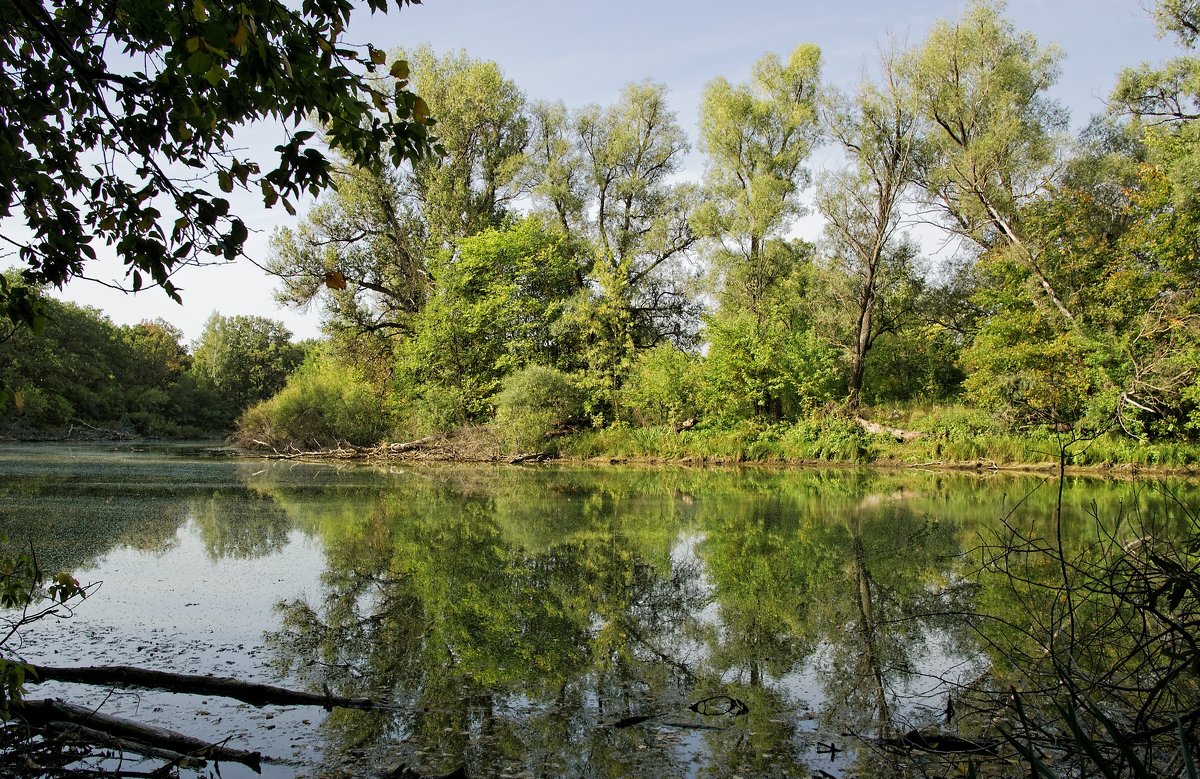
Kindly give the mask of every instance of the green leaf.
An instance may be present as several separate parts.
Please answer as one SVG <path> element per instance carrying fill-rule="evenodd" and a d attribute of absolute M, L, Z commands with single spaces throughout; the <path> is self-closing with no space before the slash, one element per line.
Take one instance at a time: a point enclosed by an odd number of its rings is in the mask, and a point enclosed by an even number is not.
<path fill-rule="evenodd" d="M 404 80 L 409 78 L 410 70 L 408 62 L 402 59 L 400 60 L 396 60 L 392 65 L 389 72 L 392 77 L 399 80 Z"/>

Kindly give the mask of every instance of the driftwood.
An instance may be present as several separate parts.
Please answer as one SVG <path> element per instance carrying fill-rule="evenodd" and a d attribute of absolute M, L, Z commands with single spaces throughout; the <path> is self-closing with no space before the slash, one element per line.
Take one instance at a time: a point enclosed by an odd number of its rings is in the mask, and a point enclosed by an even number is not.
<path fill-rule="evenodd" d="M 417 451 L 442 443 L 456 436 L 457 430 L 428 436 L 408 442 L 384 443 L 377 446 L 358 447 L 348 444 L 339 444 L 333 448 L 301 450 L 293 446 L 291 451 L 280 451 L 267 442 L 255 439 L 248 442 L 272 451 L 251 451 L 253 455 L 268 459 L 300 460 L 307 459 L 334 459 L 349 460 L 372 459 L 386 459 L 391 456 Z"/>
<path fill-rule="evenodd" d="M 31 664 L 33 676 L 27 677 L 26 683 L 53 681 L 103 685 L 117 685 L 159 689 L 182 693 L 218 696 L 238 700 L 256 706 L 271 705 L 317 705 L 328 709 L 335 708 L 375 709 L 383 707 L 368 699 L 354 699 L 335 696 L 326 691 L 323 695 L 256 683 L 250 683 L 227 677 L 188 675 L 124 666 L 58 668 Z"/>
<path fill-rule="evenodd" d="M 873 434 L 883 434 L 890 435 L 900 442 L 907 442 L 919 439 L 924 437 L 924 433 L 917 431 L 909 431 L 897 428 L 891 428 L 872 422 L 861 417 L 856 417 L 855 420 L 866 432 Z"/>
<path fill-rule="evenodd" d="M 257 773 L 261 772 L 261 754 L 214 744 L 173 731 L 147 725 L 123 718 L 99 713 L 89 708 L 54 699 L 32 701 L 25 701 L 13 708 L 14 713 L 31 724 L 50 727 L 59 732 L 64 732 L 63 723 L 80 726 L 85 730 L 78 731 L 81 738 L 95 731 L 128 747 L 132 751 L 142 753 L 143 748 L 154 754 L 169 754 L 237 763 L 248 766 Z"/>

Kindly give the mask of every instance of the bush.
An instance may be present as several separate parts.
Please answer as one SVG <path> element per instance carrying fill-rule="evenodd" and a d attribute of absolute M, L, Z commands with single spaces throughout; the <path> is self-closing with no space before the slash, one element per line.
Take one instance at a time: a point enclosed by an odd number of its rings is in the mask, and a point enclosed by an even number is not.
<path fill-rule="evenodd" d="M 628 413 L 634 423 L 644 426 L 674 426 L 699 415 L 697 398 L 700 382 L 700 366 L 696 357 L 669 344 L 662 344 L 639 355 L 620 393 L 620 402 L 624 411 Z"/>
<path fill-rule="evenodd" d="M 799 422 L 788 430 L 780 439 L 778 450 L 783 457 L 790 460 L 817 460 L 839 462 L 863 462 L 873 460 L 875 456 L 872 438 L 855 420 L 833 413 L 821 413 Z"/>
<path fill-rule="evenodd" d="M 495 429 L 505 451 L 541 451 L 545 449 L 548 434 L 576 422 L 583 416 L 583 398 L 571 375 L 557 369 L 539 365 L 532 365 L 506 377 L 496 400 Z"/>
<path fill-rule="evenodd" d="M 378 442 L 388 428 L 381 399 L 358 373 L 324 356 L 318 356 L 306 363 L 288 379 L 286 385 L 278 394 L 249 408 L 239 420 L 235 439 L 244 446 L 291 447 L 305 449 L 331 447 L 343 442 L 358 445 L 368 445 Z"/>

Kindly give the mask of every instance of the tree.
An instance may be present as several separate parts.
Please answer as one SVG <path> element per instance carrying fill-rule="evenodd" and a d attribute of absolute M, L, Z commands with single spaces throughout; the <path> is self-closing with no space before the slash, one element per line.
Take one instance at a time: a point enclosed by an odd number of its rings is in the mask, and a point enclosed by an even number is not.
<path fill-rule="evenodd" d="M 852 408 L 859 406 L 868 355 L 879 335 L 896 332 L 912 315 L 915 301 L 914 288 L 919 286 L 914 263 L 916 248 L 898 235 L 901 203 L 916 174 L 916 118 L 901 91 L 894 57 L 883 58 L 883 85 L 862 84 L 853 103 L 844 98 L 832 100 L 827 123 L 829 131 L 854 166 L 828 178 L 818 194 L 818 207 L 826 219 L 826 254 L 837 277 L 835 297 L 851 321 L 848 331 L 850 362 L 847 399 Z"/>
<path fill-rule="evenodd" d="M 429 108 L 408 88 L 401 65 L 392 65 L 395 83 L 375 78 L 384 54 L 370 47 L 362 53 L 340 40 L 353 10 L 350 0 L 310 0 L 300 9 L 279 0 L 224 6 L 203 2 L 152 4 L 130 2 L 1 0 L 0 9 L 0 168 L 8 172 L 0 184 L 0 218 L 4 225 L 3 239 L 20 253 L 25 281 L 60 285 L 87 272 L 85 266 L 107 247 L 126 265 L 129 288 L 137 290 L 152 282 L 178 300 L 170 274 L 178 265 L 212 257 L 228 260 L 239 256 L 249 231 L 223 194 L 239 189 L 260 191 L 266 206 L 280 202 L 292 213 L 291 199 L 334 185 L 329 157 L 312 143 L 315 133 L 292 126 L 271 160 L 240 159 L 229 144 L 243 127 L 263 120 L 298 123 L 314 118 L 331 150 L 357 165 L 420 159 L 431 153 Z M 33 323 L 37 318 L 29 296 L 0 284 L 0 305 L 10 320 Z M 385 11 L 385 0 L 367 0 L 371 11 Z M 397 0 L 398 9 L 420 0 Z"/>
<path fill-rule="evenodd" d="M 426 307 L 414 321 L 414 335 L 398 348 L 398 395 L 414 397 L 434 387 L 450 393 L 435 392 L 441 400 L 456 407 L 445 410 L 459 422 L 479 418 L 491 409 L 488 400 L 497 390 L 505 376 L 532 364 L 557 367 L 574 367 L 576 346 L 570 332 L 560 335 L 559 321 L 570 299 L 577 291 L 581 249 L 559 231 L 544 228 L 536 217 L 529 217 L 504 230 L 490 229 L 458 240 L 453 251 L 440 252 L 432 269 L 437 280 Z"/>
<path fill-rule="evenodd" d="M 716 242 L 713 264 L 726 284 L 742 285 L 740 298 L 761 321 L 760 305 L 777 273 L 768 267 L 767 239 L 780 237 L 803 210 L 798 198 L 809 177 L 802 167 L 818 141 L 819 133 L 820 50 L 813 44 L 796 47 L 785 64 L 777 55 L 768 54 L 754 64 L 751 83 L 734 86 L 721 76 L 706 85 L 701 109 L 700 141 L 709 158 L 706 174 L 706 204 L 695 220 L 702 232 Z"/>
<path fill-rule="evenodd" d="M 323 297 L 333 330 L 352 336 L 368 332 L 392 337 L 412 334 L 414 316 L 424 308 L 434 284 L 429 265 L 440 251 L 449 250 L 457 239 L 503 224 L 508 203 L 521 191 L 516 175 L 528 137 L 524 97 L 494 62 L 470 59 L 463 51 L 439 57 L 425 47 L 407 55 L 400 51 L 393 68 L 421 90 L 439 115 L 439 155 L 422 158 L 399 170 L 359 164 L 347 156 L 333 173 L 339 190 L 314 207 L 297 230 L 285 229 L 274 235 L 268 269 L 284 282 L 279 299 L 287 305 L 306 306 Z"/>
<path fill-rule="evenodd" d="M 812 309 L 813 246 L 805 242 L 771 239 L 762 250 L 766 259 L 762 267 L 771 273 L 755 308 L 746 301 L 746 286 L 736 282 L 723 285 L 719 309 L 705 318 L 708 349 L 704 363 L 706 407 L 716 416 L 733 420 L 763 415 L 775 420 L 794 419 L 810 407 L 834 398 L 841 379 L 836 352 L 816 334 Z M 731 268 L 731 274 L 744 272 L 749 266 Z"/>
<path fill-rule="evenodd" d="M 281 323 L 259 316 L 224 316 L 214 313 L 208 320 L 193 353 L 193 371 L 215 388 L 224 402 L 230 419 L 255 402 L 265 399 L 282 389 L 288 376 L 304 359 L 300 348 L 291 343 L 291 334 Z"/>
<path fill-rule="evenodd" d="M 615 105 L 605 108 L 593 105 L 569 115 L 562 105 L 541 105 L 536 109 L 529 183 L 537 201 L 549 208 L 572 235 L 590 243 L 595 260 L 588 275 L 595 293 L 580 297 L 573 316 L 585 340 L 588 377 L 599 414 L 609 411 L 635 352 L 667 340 L 687 343 L 693 335 L 696 308 L 685 288 L 687 271 L 680 264 L 697 240 L 689 221 L 696 202 L 692 186 L 671 181 L 687 149 L 686 137 L 666 101 L 666 86 L 647 82 L 628 85 Z"/>
<path fill-rule="evenodd" d="M 1058 49 L 1040 47 L 1032 34 L 1018 32 L 1003 15 L 1004 3 L 974 0 L 958 22 L 938 22 L 923 45 L 905 57 L 900 70 L 911 91 L 922 120 L 922 167 L 919 174 L 932 204 L 944 214 L 947 228 L 984 248 L 1004 246 L 1029 270 L 1039 298 L 1070 322 L 1076 316 L 1043 266 L 1042 249 L 1035 234 L 1021 223 L 1020 208 L 1042 194 L 1055 171 L 1059 150 L 1059 132 L 1066 126 L 1064 112 L 1044 95 L 1057 76 Z"/>

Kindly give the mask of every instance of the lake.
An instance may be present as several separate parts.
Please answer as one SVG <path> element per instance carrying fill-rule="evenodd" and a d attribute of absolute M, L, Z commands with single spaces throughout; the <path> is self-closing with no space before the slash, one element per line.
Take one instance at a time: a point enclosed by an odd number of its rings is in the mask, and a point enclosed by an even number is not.
<path fill-rule="evenodd" d="M 1021 599 L 1011 569 L 998 568 L 994 550 L 1021 538 L 1051 538 L 1064 549 L 1080 549 L 1141 522 L 1184 524 L 1199 496 L 1193 483 L 1067 477 L 1060 520 L 1055 521 L 1057 479 L 1028 475 L 907 471 L 544 466 L 375 466 L 226 459 L 187 445 L 46 445 L 0 445 L 0 527 L 11 548 L 34 549 L 41 564 L 100 586 L 65 619 L 42 620 L 9 641 L 5 649 L 31 661 L 55 666 L 125 664 L 374 699 L 387 705 L 376 711 L 245 705 L 213 697 L 49 683 L 29 687 L 29 698 L 57 696 L 231 746 L 263 752 L 265 776 L 364 776 L 407 768 L 424 776 L 464 769 L 467 776 L 793 777 L 928 773 L 929 759 L 962 767 L 972 759 L 895 748 L 898 734 L 955 732 L 988 746 L 998 738 L 980 716 L 953 703 L 1011 677 L 1014 653 L 998 649 L 1005 640 L 1024 641 L 1043 620 L 1038 598 Z M 221 764 L 222 777 L 254 776 L 245 766 Z"/>

